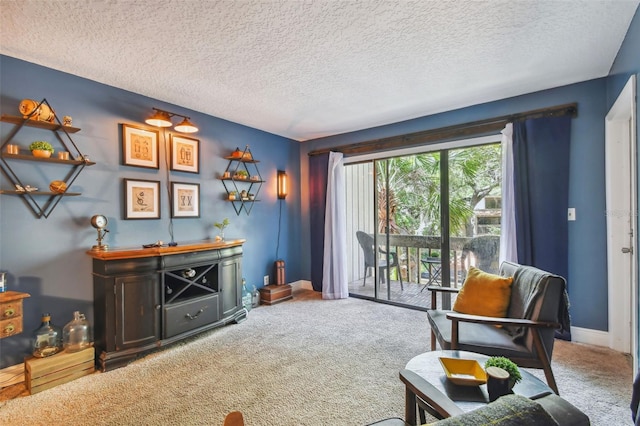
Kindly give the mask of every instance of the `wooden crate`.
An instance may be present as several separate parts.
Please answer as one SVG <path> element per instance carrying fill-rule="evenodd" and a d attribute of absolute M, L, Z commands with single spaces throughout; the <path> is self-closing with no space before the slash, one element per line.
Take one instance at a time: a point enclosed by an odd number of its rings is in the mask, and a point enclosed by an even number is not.
<path fill-rule="evenodd" d="M 25 360 L 25 382 L 27 388 L 32 395 L 37 393 L 71 381 L 94 372 L 95 368 L 95 352 L 93 347 L 78 352 L 70 353 L 62 352 L 52 356 L 44 358 L 32 358 Z"/>
<path fill-rule="evenodd" d="M 292 290 L 291 286 L 287 284 L 283 285 L 275 285 L 271 284 L 273 285 L 268 285 L 260 289 L 261 300 L 261 304 L 271 305 L 275 303 L 281 302 L 292 298 Z"/>

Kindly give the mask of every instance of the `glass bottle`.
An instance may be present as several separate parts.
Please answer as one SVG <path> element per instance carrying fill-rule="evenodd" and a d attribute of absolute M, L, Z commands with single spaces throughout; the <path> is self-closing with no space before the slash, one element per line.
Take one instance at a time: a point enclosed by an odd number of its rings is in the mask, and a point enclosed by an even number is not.
<path fill-rule="evenodd" d="M 78 352 L 91 346 L 91 339 L 89 325 L 85 318 L 85 315 L 75 310 L 74 315 L 74 319 L 65 325 L 63 329 L 63 346 L 66 352 Z"/>
<path fill-rule="evenodd" d="M 256 289 L 255 285 L 252 285 L 251 287 L 252 303 L 252 307 L 255 308 L 259 306 L 260 298 L 260 294 L 258 290 Z"/>
<path fill-rule="evenodd" d="M 243 277 L 242 282 L 242 299 L 243 307 L 248 311 L 250 311 L 252 307 L 252 296 L 250 292 L 248 290 L 246 285 L 246 281 Z"/>
<path fill-rule="evenodd" d="M 50 356 L 55 354 L 62 350 L 62 334 L 60 328 L 52 324 L 50 314 L 48 313 L 42 315 L 42 322 L 40 327 L 33 332 L 33 356 L 40 358 Z"/>

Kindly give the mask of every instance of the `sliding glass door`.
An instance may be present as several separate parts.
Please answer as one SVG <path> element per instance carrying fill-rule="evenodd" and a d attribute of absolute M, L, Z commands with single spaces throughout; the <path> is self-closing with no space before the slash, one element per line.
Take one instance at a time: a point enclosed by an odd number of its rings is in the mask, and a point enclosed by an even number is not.
<path fill-rule="evenodd" d="M 499 247 L 501 174 L 500 167 L 500 144 L 492 144 L 433 151 L 361 162 L 345 166 L 348 226 L 349 278 L 350 295 L 420 308 L 429 308 L 431 295 L 425 288 L 430 285 L 461 286 L 470 265 L 492 270 L 497 264 L 497 252 L 492 248 Z"/>

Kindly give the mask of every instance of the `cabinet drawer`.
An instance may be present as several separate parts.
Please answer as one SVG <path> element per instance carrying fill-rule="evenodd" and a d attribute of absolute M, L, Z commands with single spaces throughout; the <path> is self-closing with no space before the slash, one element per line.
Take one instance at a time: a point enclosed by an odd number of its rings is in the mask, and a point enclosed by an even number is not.
<path fill-rule="evenodd" d="M 215 322 L 219 320 L 218 301 L 218 294 L 189 300 L 184 302 L 174 303 L 165 307 L 164 312 L 164 338 L 168 338 Z"/>
<path fill-rule="evenodd" d="M 215 262 L 220 260 L 220 250 L 211 250 L 207 251 L 192 252 L 165 256 L 161 259 L 164 270 L 165 269 L 188 266 L 193 266 L 197 264 Z"/>
<path fill-rule="evenodd" d="M 4 320 L 0 320 L 0 338 L 8 337 L 17 334 L 21 333 L 23 330 L 23 322 L 22 317 L 13 318 Z"/>
<path fill-rule="evenodd" d="M 154 271 L 158 269 L 158 259 L 155 257 L 149 257 L 147 258 L 139 258 L 114 260 L 104 261 L 106 260 L 93 259 L 93 274 L 110 275 L 145 272 L 150 271 Z"/>
<path fill-rule="evenodd" d="M 4 320 L 18 317 L 22 316 L 22 300 L 17 300 L 9 302 L 0 303 L 0 320 Z"/>

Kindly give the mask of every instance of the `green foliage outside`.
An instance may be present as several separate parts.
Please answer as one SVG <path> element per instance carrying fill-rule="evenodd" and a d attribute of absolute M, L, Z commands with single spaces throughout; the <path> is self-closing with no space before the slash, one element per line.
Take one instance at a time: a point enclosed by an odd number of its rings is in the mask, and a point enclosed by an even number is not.
<path fill-rule="evenodd" d="M 425 235 L 441 235 L 440 214 L 440 176 L 441 152 L 428 153 L 394 158 L 376 162 L 378 201 L 378 232 L 385 232 L 387 217 L 387 203 L 386 183 L 388 178 L 389 226 L 390 232 L 394 234 Z M 448 151 L 449 159 L 449 182 L 450 236 L 473 236 L 472 220 L 475 206 L 488 195 L 500 195 L 501 181 L 501 144 L 492 144 Z"/>

